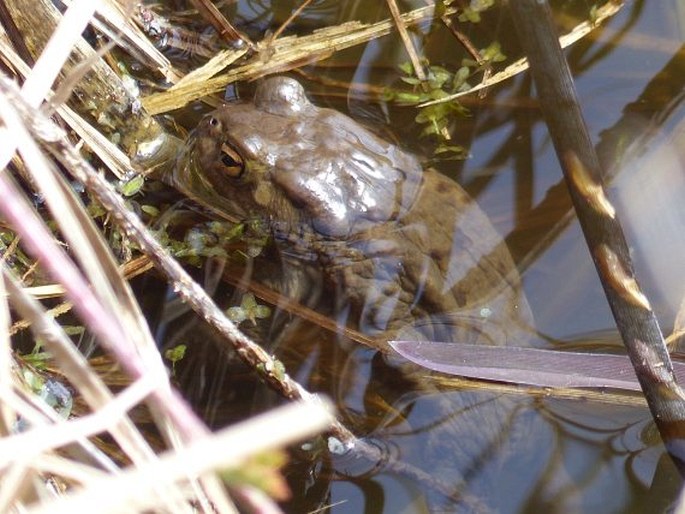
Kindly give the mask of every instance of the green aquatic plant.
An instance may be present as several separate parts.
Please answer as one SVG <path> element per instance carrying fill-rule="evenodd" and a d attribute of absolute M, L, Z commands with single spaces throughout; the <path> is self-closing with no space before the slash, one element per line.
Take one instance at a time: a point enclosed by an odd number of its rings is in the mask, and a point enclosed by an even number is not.
<path fill-rule="evenodd" d="M 182 360 L 185 356 L 187 348 L 187 346 L 183 344 L 180 344 L 168 349 L 164 351 L 164 356 L 171 364 L 172 368 L 171 371 L 173 377 L 176 373 L 176 364 Z"/>
<path fill-rule="evenodd" d="M 384 94 L 384 100 L 405 106 L 417 106 L 423 103 L 443 98 L 459 90 L 465 82 L 466 73 L 461 70 L 454 74 L 445 68 L 437 65 L 427 66 L 426 72 L 427 80 L 423 81 L 414 76 L 414 68 L 408 61 L 399 67 L 403 74 L 399 79 L 413 88 L 410 90 L 387 88 Z M 418 108 L 415 120 L 422 128 L 421 133 L 422 137 L 434 136 L 439 141 L 435 153 L 442 152 L 444 157 L 451 157 L 464 158 L 467 153 L 463 147 L 451 143 L 450 127 L 456 117 L 468 117 L 468 110 L 457 100 Z"/>
<path fill-rule="evenodd" d="M 469 82 L 474 76 L 493 64 L 506 59 L 499 43 L 495 41 L 479 52 L 480 60 L 464 58 L 461 67 L 454 71 L 438 65 L 431 65 L 424 60 L 427 80 L 423 81 L 415 76 L 413 65 L 407 62 L 399 66 L 401 73 L 400 80 L 411 86 L 411 90 L 386 88 L 383 99 L 404 106 L 418 106 L 418 112 L 414 119 L 422 128 L 420 135 L 424 137 L 433 137 L 438 140 L 433 153 L 443 159 L 463 159 L 468 157 L 468 151 L 463 146 L 453 143 L 451 133 L 457 119 L 469 117 L 469 111 L 457 100 L 421 106 L 421 104 L 442 99 L 459 92 L 468 91 L 472 86 Z"/>
<path fill-rule="evenodd" d="M 133 196 L 139 193 L 142 189 L 144 185 L 144 176 L 141 174 L 136 174 L 128 178 L 120 181 L 117 185 L 117 190 L 123 195 L 128 198 Z"/>
<path fill-rule="evenodd" d="M 495 0 L 471 0 L 468 6 L 463 7 L 462 11 L 458 16 L 459 21 L 466 22 L 477 23 L 481 21 L 481 13 L 487 10 L 495 5 Z M 450 1 L 444 1 L 445 5 L 449 5 L 454 2 Z"/>
<path fill-rule="evenodd" d="M 239 324 L 246 320 L 250 320 L 254 325 L 257 319 L 263 319 L 269 317 L 271 313 L 271 309 L 265 305 L 258 304 L 253 294 L 251 293 L 246 293 L 242 298 L 240 306 L 235 306 L 228 309 L 226 314 L 229 319 L 235 323 Z"/>

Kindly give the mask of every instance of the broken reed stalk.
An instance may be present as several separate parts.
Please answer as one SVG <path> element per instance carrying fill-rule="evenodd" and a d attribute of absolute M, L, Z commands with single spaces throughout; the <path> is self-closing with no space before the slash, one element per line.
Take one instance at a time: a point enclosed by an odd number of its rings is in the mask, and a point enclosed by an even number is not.
<path fill-rule="evenodd" d="M 569 68 L 557 39 L 549 6 L 545 0 L 511 0 L 509 6 L 517 31 L 528 59 L 543 113 L 561 165 L 575 210 L 617 325 L 656 424 L 668 451 L 681 474 L 685 476 L 685 395 L 675 380 L 670 359 L 659 325 L 646 297 L 641 292 L 635 278 L 627 244 L 620 224 L 613 207 L 604 195 L 601 167 L 584 122 Z"/>

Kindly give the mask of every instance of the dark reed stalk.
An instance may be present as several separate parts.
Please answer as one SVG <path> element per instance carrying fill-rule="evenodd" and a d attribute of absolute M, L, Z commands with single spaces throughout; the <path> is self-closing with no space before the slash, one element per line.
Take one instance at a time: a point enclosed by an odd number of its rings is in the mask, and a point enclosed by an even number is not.
<path fill-rule="evenodd" d="M 646 297 L 642 294 L 635 278 L 627 244 L 620 223 L 613 207 L 604 195 L 602 170 L 582 116 L 570 70 L 560 47 L 548 3 L 544 0 L 515 0 L 508 3 L 521 42 L 529 60 L 541 107 L 549 129 L 579 221 L 617 325 L 654 419 L 668 451 L 682 475 L 685 475 L 685 395 L 676 382 L 671 362 L 659 325 Z"/>

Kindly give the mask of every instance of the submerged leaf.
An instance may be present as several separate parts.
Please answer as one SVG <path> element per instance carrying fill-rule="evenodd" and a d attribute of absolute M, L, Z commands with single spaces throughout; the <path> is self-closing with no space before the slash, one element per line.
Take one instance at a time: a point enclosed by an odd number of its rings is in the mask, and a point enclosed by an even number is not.
<path fill-rule="evenodd" d="M 626 355 L 572 352 L 518 347 L 499 347 L 454 343 L 443 343 L 428 341 L 390 341 L 390 346 L 407 359 L 423 367 L 449 374 L 472 378 L 545 387 L 572 388 L 576 387 L 613 388 L 634 391 L 641 390 L 631 363 Z M 685 363 L 674 361 L 673 365 L 677 380 L 682 383 L 685 378 Z"/>

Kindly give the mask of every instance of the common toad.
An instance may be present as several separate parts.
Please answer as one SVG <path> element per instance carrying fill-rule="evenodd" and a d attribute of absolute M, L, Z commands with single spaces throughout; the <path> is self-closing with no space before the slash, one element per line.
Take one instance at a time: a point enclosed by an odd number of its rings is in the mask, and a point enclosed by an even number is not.
<path fill-rule="evenodd" d="M 229 103 L 206 116 L 192 133 L 170 179 L 177 188 L 231 220 L 260 220 L 273 236 L 278 247 L 292 259 L 318 265 L 352 314 L 347 322 L 374 339 L 376 348 L 388 351 L 387 341 L 395 337 L 417 337 L 486 344 L 517 344 L 526 338 L 523 326 L 529 325 L 531 317 L 512 258 L 487 216 L 457 183 L 432 169 L 424 169 L 415 156 L 382 139 L 342 113 L 310 103 L 300 83 L 289 77 L 270 77 L 259 84 L 253 101 Z"/>

